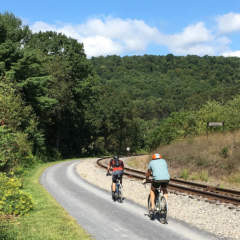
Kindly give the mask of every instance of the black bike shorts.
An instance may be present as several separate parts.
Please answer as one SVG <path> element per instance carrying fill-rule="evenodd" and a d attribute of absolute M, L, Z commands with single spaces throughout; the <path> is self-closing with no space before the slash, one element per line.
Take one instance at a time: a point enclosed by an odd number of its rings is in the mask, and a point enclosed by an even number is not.
<path fill-rule="evenodd" d="M 119 177 L 121 183 L 122 181 L 123 170 L 118 170 L 113 172 L 112 173 L 112 179 L 113 183 L 116 183 L 116 181 Z"/>
<path fill-rule="evenodd" d="M 167 188 L 169 181 L 167 180 L 161 180 L 157 181 L 158 180 L 152 182 L 152 187 L 157 188 L 159 188 L 161 186 L 163 188 Z"/>

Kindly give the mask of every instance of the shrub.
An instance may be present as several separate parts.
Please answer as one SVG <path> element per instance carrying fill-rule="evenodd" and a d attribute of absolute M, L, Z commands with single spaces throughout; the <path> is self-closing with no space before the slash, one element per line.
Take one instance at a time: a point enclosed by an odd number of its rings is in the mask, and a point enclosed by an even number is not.
<path fill-rule="evenodd" d="M 19 165 L 28 166 L 32 164 L 34 160 L 31 149 L 31 146 L 27 140 L 27 139 L 26 135 L 20 132 L 13 132 L 9 129 L 5 127 L 0 126 L 0 170 L 4 171 L 8 171 Z"/>
<path fill-rule="evenodd" d="M 228 147 L 224 147 L 224 149 L 223 147 L 220 153 L 220 154 L 223 158 L 227 158 L 229 155 L 229 151 Z"/>
<path fill-rule="evenodd" d="M 27 193 L 26 193 L 21 190 L 22 186 L 21 182 L 17 178 L 13 177 L 7 177 L 5 173 L 0 173 L 0 213 L 3 212 L 1 213 L 12 215 L 23 215 L 30 211 L 33 207 L 33 202 L 31 196 Z"/>

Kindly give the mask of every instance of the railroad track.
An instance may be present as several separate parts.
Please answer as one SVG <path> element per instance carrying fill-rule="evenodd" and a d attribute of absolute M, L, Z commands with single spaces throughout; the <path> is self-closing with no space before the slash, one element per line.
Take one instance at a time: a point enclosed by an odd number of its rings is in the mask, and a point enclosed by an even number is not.
<path fill-rule="evenodd" d="M 222 188 L 191 182 L 175 178 L 171 178 L 168 186 L 171 190 L 179 192 L 182 192 L 193 195 L 198 195 L 202 197 L 206 198 L 211 201 L 217 202 L 217 201 L 226 203 L 230 203 L 237 206 L 240 206 L 240 191 Z M 143 179 L 141 180 L 145 179 L 145 173 L 141 171 L 131 168 L 129 168 L 125 167 L 124 175 L 126 175 L 132 178 Z M 106 157 L 107 158 L 102 158 L 97 160 L 97 164 L 103 168 L 107 168 L 107 165 L 110 158 Z"/>

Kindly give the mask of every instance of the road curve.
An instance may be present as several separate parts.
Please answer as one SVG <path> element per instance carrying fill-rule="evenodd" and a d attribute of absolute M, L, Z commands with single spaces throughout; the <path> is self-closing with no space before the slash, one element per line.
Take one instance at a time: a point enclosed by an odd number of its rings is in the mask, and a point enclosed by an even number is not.
<path fill-rule="evenodd" d="M 83 180 L 77 173 L 75 169 L 80 160 L 74 160 L 72 161 L 60 163 L 46 169 L 43 173 L 40 180 L 41 183 L 48 191 L 64 208 L 72 216 L 73 216 L 82 227 L 97 240 L 112 240 L 116 239 L 121 240 L 131 239 L 142 240 L 161 239 L 166 240 L 207 240 L 205 239 L 216 240 L 216 236 L 210 234 L 199 230 L 193 227 L 172 219 L 168 219 L 168 225 L 161 224 L 157 221 L 151 221 L 146 215 L 146 209 L 126 199 L 123 204 L 112 202 L 110 193 L 96 187 Z"/>

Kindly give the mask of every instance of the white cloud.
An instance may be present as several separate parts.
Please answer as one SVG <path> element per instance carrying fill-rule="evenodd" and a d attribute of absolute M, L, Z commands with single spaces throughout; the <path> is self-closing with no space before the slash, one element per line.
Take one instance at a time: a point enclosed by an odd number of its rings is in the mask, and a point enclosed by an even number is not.
<path fill-rule="evenodd" d="M 57 29 L 55 25 L 51 25 L 41 21 L 38 21 L 36 22 L 32 25 L 30 26 L 31 30 L 35 33 L 40 31 L 44 32 L 45 31 L 57 31 Z"/>
<path fill-rule="evenodd" d="M 121 54 L 123 50 L 121 45 L 113 41 L 109 38 L 108 38 L 101 36 L 95 36 L 91 37 L 87 37 L 83 39 L 84 44 L 84 48 L 86 51 L 88 56 L 104 56 L 112 54 L 116 54 L 119 55 Z"/>
<path fill-rule="evenodd" d="M 84 44 L 85 51 L 88 57 L 104 55 L 102 56 L 117 54 L 117 55 L 130 54 L 137 54 L 146 53 L 147 48 L 153 43 L 156 45 L 167 47 L 172 54 L 177 55 L 185 55 L 189 54 L 200 55 L 218 55 L 224 52 L 230 52 L 229 47 L 228 47 L 231 41 L 226 37 L 218 36 L 205 27 L 205 23 L 201 22 L 187 26 L 180 32 L 175 34 L 169 35 L 160 32 L 157 28 L 149 26 L 143 20 L 129 19 L 125 19 L 108 17 L 106 18 L 96 18 L 90 19 L 84 23 L 79 25 L 65 24 L 59 24 L 53 25 L 39 21 L 30 26 L 33 32 L 44 31 L 50 30 L 65 34 L 66 36 L 74 38 Z"/>
<path fill-rule="evenodd" d="M 101 19 L 90 19 L 87 23 L 79 25 L 78 30 L 80 32 L 83 34 L 83 42 L 85 37 L 89 38 L 90 37 L 94 38 L 96 36 L 101 36 L 112 41 L 117 45 L 121 45 L 122 51 L 144 51 L 149 43 L 159 34 L 158 30 L 145 24 L 142 20 L 133 20 L 129 19 L 125 20 L 118 18 L 107 18 L 103 20 Z"/>
<path fill-rule="evenodd" d="M 230 13 L 220 16 L 219 15 L 216 19 L 218 25 L 218 29 L 221 34 L 232 33 L 230 32 L 240 31 L 240 14 L 234 13 Z"/>
<path fill-rule="evenodd" d="M 226 57 L 240 57 L 240 50 L 238 51 L 234 51 L 224 52 L 222 55 Z"/>
<path fill-rule="evenodd" d="M 84 43 L 84 47 L 86 52 L 88 56 L 94 56 L 115 54 L 119 54 L 130 51 L 136 52 L 140 52 L 145 50 L 149 43 L 154 41 L 155 38 L 160 34 L 157 29 L 149 26 L 140 20 L 135 20 L 129 19 L 125 20 L 118 18 L 95 19 L 89 19 L 86 23 L 78 25 L 72 25 L 68 24 L 61 26 L 52 25 L 42 22 L 37 22 L 32 25 L 31 28 L 33 32 L 43 31 L 47 31 L 49 30 L 63 33 L 66 35 L 76 39 L 79 41 Z"/>
<path fill-rule="evenodd" d="M 215 52 L 215 48 L 210 44 L 214 39 L 213 35 L 211 33 L 204 25 L 204 23 L 200 22 L 196 24 L 187 26 L 181 33 L 180 33 L 167 36 L 165 40 L 165 44 L 168 46 L 171 51 L 172 52 L 178 55 L 192 54 L 201 55 L 206 55 L 204 54 L 213 55 Z"/>
<path fill-rule="evenodd" d="M 191 25 L 185 28 L 181 33 L 170 36 L 169 39 L 173 45 L 178 46 L 185 46 L 197 44 L 207 42 L 212 40 L 213 38 L 213 37 L 208 29 L 207 30 L 202 22 L 200 22 L 194 25 Z"/>

